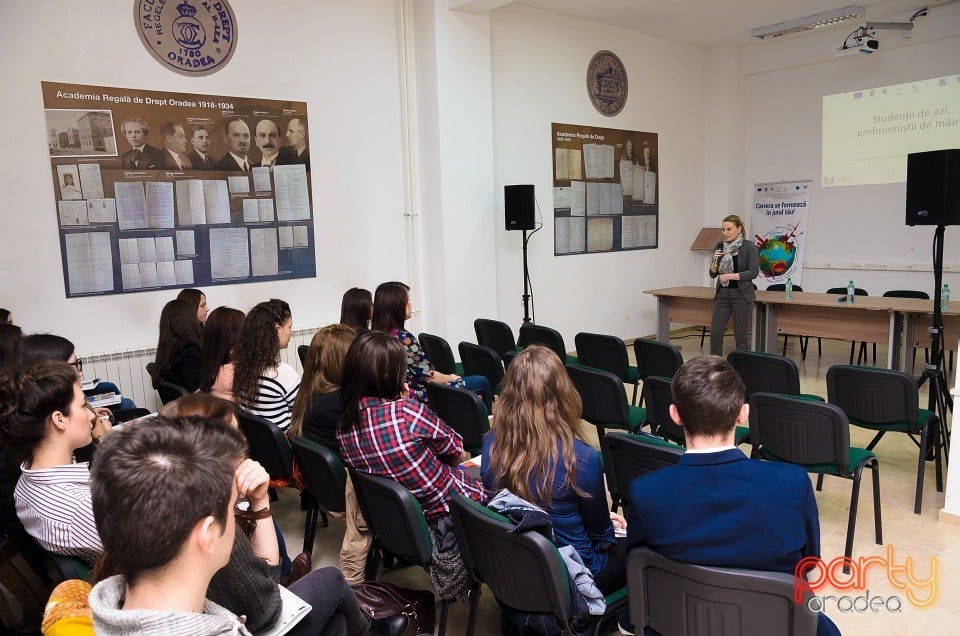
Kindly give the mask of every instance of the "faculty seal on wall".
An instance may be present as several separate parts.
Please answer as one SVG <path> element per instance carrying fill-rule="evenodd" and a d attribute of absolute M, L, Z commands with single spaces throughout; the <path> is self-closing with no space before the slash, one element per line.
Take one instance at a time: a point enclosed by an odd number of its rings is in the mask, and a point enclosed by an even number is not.
<path fill-rule="evenodd" d="M 615 116 L 622 110 L 627 100 L 628 88 L 627 74 L 624 65 L 617 55 L 607 50 L 601 50 L 592 57 L 588 66 L 586 77 L 586 84 L 589 97 L 596 110 L 604 116 Z"/>
<path fill-rule="evenodd" d="M 227 0 L 184 0 L 177 5 L 175 0 L 135 0 L 134 9 L 137 31 L 145 47 L 158 61 L 175 71 L 188 75 L 205 75 L 214 73 L 224 67 L 231 58 L 236 46 L 237 31 L 235 15 Z"/>

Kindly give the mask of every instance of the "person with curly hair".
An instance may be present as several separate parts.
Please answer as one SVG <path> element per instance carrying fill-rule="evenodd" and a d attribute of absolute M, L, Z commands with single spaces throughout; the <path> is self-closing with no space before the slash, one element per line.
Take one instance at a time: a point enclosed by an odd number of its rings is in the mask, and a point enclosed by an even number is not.
<path fill-rule="evenodd" d="M 233 384 L 234 399 L 241 407 L 274 423 L 284 433 L 290 426 L 293 406 L 300 386 L 300 376 L 293 367 L 281 360 L 280 351 L 288 347 L 292 334 L 292 316 L 289 305 L 282 300 L 273 299 L 258 304 L 247 314 L 233 350 L 234 375 Z"/>

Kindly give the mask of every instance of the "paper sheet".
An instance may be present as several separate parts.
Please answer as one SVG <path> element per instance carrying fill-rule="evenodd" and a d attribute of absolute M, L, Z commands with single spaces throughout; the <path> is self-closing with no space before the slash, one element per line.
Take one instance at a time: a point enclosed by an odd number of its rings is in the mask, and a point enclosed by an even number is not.
<path fill-rule="evenodd" d="M 159 236 L 155 238 L 156 246 L 156 254 L 158 262 L 171 262 L 175 260 L 174 243 L 174 238 L 171 236 Z"/>
<path fill-rule="evenodd" d="M 279 247 L 282 249 L 293 249 L 293 226 L 281 226 L 278 228 L 279 240 Z"/>
<path fill-rule="evenodd" d="M 274 276 L 279 274 L 278 243 L 277 232 L 275 228 L 251 228 L 250 233 L 250 246 L 252 270 L 252 276 Z"/>
<path fill-rule="evenodd" d="M 78 165 L 78 170 L 83 197 L 86 199 L 99 199 L 104 197 L 100 165 L 96 163 L 82 163 Z"/>
<path fill-rule="evenodd" d="M 571 216 L 584 216 L 586 211 L 586 183 L 582 181 L 571 181 Z"/>
<path fill-rule="evenodd" d="M 187 256 L 196 256 L 197 254 L 195 242 L 195 233 L 191 230 L 178 230 L 176 233 L 176 252 L 180 257 Z"/>
<path fill-rule="evenodd" d="M 621 247 L 625 249 L 629 248 L 652 247 L 656 246 L 657 242 L 657 219 L 656 215 L 643 215 L 639 216 L 625 216 L 622 218 L 621 241 Z"/>
<path fill-rule="evenodd" d="M 271 192 L 270 170 L 269 167 L 253 167 L 251 171 L 253 179 L 254 189 L 255 192 Z"/>
<path fill-rule="evenodd" d="M 156 266 L 158 281 L 159 286 L 176 286 L 177 284 L 174 262 L 172 261 L 168 261 L 164 262 L 158 262 Z"/>
<path fill-rule="evenodd" d="M 587 251 L 590 252 L 611 250 L 613 246 L 613 238 L 614 220 L 611 218 L 591 218 L 587 224 Z"/>
<path fill-rule="evenodd" d="M 122 265 L 133 264 L 139 264 L 139 252 L 138 239 L 125 239 L 121 238 L 118 242 L 119 245 L 120 259 Z"/>
<path fill-rule="evenodd" d="M 242 203 L 243 217 L 245 223 L 259 222 L 259 203 L 257 199 L 243 199 Z"/>
<path fill-rule="evenodd" d="M 110 291 L 114 289 L 113 275 L 114 275 L 110 236 L 109 232 L 91 232 L 65 235 L 65 240 L 69 293 L 76 294 Z"/>
<path fill-rule="evenodd" d="M 186 179 L 176 181 L 177 222 L 180 226 L 199 225 L 206 223 L 206 217 L 203 182 L 198 179 Z"/>
<path fill-rule="evenodd" d="M 176 284 L 179 286 L 192 286 L 194 283 L 193 262 L 189 260 L 179 260 L 174 262 L 176 278 Z"/>
<path fill-rule="evenodd" d="M 119 230 L 147 229 L 148 225 L 146 199 L 142 182 L 118 182 L 114 184 L 116 197 L 119 226 Z"/>
<path fill-rule="evenodd" d="M 231 228 L 210 228 L 209 237 L 211 261 L 211 279 L 218 280 L 237 278 L 246 278 L 250 276 L 250 264 L 247 228 Z"/>
<path fill-rule="evenodd" d="M 644 184 L 643 204 L 652 205 L 656 203 L 656 187 L 657 173 L 648 170 L 645 175 Z"/>
<path fill-rule="evenodd" d="M 307 226 L 298 225 L 293 227 L 293 237 L 294 247 L 309 247 L 308 230 Z"/>
<path fill-rule="evenodd" d="M 157 264 L 154 262 L 142 262 L 138 265 L 140 272 L 140 276 L 143 287 L 159 287 L 159 282 L 157 270 Z"/>
<path fill-rule="evenodd" d="M 629 159 L 623 159 L 619 162 L 620 172 L 620 181 L 624 196 L 632 196 L 633 192 L 634 174 L 634 165 Z"/>
<path fill-rule="evenodd" d="M 227 177 L 229 189 L 229 193 L 234 194 L 249 194 L 250 190 L 250 181 L 248 175 L 244 175 L 240 176 L 229 176 Z"/>
<path fill-rule="evenodd" d="M 138 263 L 155 263 L 157 260 L 157 255 L 155 239 L 153 237 L 137 238 L 138 250 Z"/>
<path fill-rule="evenodd" d="M 90 223 L 117 223 L 117 215 L 116 200 L 112 198 L 98 198 L 87 200 L 87 215 Z"/>
<path fill-rule="evenodd" d="M 121 269 L 122 285 L 123 289 L 138 289 L 143 286 L 141 281 L 139 267 L 140 266 L 136 263 L 121 264 Z"/>
<path fill-rule="evenodd" d="M 309 199 L 306 175 L 306 166 L 302 164 L 274 166 L 276 209 L 277 219 L 283 221 L 308 219 L 310 215 Z"/>
<path fill-rule="evenodd" d="M 227 224 L 231 223 L 229 197 L 227 182 L 223 180 L 202 180 L 206 218 L 206 224 Z"/>
<path fill-rule="evenodd" d="M 585 219 L 582 217 L 561 217 L 555 219 L 555 253 L 560 254 L 576 253 L 584 251 L 584 227 Z"/>
<path fill-rule="evenodd" d="M 553 205 L 554 209 L 571 209 L 571 204 L 572 196 L 570 187 L 553 187 Z"/>
<path fill-rule="evenodd" d="M 173 182 L 146 182 L 146 207 L 149 227 L 157 229 L 174 227 L 174 193 Z"/>
<path fill-rule="evenodd" d="M 80 200 L 61 200 L 56 203 L 58 203 L 59 221 L 61 226 L 68 226 L 89 225 L 86 201 Z"/>
<path fill-rule="evenodd" d="M 259 214 L 259 220 L 268 222 L 275 220 L 274 209 L 275 211 L 273 199 L 267 198 L 258 199 L 259 205 L 258 216 Z"/>

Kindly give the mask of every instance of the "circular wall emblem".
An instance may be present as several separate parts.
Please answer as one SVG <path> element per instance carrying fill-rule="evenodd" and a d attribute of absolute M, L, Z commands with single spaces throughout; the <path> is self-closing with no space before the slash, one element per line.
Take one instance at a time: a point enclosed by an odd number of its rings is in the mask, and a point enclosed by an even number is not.
<path fill-rule="evenodd" d="M 628 88 L 627 74 L 624 66 L 618 56 L 610 51 L 603 50 L 596 53 L 592 58 L 588 66 L 586 77 L 586 84 L 589 97 L 596 110 L 604 116 L 615 116 L 622 110 L 627 100 Z"/>
<path fill-rule="evenodd" d="M 136 0 L 134 4 L 135 20 L 138 33 L 145 47 L 158 61 L 177 72 L 189 75 L 206 75 L 218 71 L 228 63 L 236 46 L 237 32 L 235 14 L 227 0 L 183 0 L 180 4 L 174 5 L 174 0 L 167 2 L 160 0 Z"/>

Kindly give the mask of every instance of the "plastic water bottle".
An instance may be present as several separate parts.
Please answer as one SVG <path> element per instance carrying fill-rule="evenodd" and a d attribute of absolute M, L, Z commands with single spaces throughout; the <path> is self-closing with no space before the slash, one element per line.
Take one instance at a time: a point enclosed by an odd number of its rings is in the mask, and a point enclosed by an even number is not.
<path fill-rule="evenodd" d="M 785 300 L 790 301 L 792 298 L 792 290 L 793 292 L 792 278 L 788 277 L 786 282 L 785 289 Z"/>
<path fill-rule="evenodd" d="M 950 295 L 949 285 L 946 283 L 944 283 L 942 288 L 941 295 L 941 311 L 949 311 Z"/>
<path fill-rule="evenodd" d="M 854 304 L 855 292 L 855 286 L 853 280 L 849 280 L 847 288 L 847 296 L 846 300 L 847 304 Z"/>

